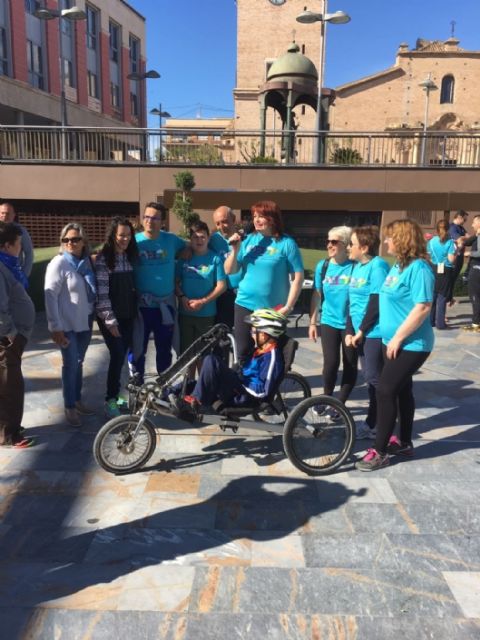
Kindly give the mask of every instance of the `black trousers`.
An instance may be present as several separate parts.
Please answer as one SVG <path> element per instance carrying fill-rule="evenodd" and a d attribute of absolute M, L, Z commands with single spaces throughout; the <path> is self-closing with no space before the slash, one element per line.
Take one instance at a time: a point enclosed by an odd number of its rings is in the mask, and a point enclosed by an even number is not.
<path fill-rule="evenodd" d="M 222 323 L 227 325 L 232 330 L 234 326 L 234 310 L 236 294 L 234 290 L 228 289 L 216 299 L 216 305 L 217 311 L 215 321 L 217 323 Z"/>
<path fill-rule="evenodd" d="M 480 325 L 480 265 L 472 265 L 472 266 L 469 272 L 468 287 L 468 291 L 473 310 L 473 315 L 472 320 L 473 324 Z"/>
<path fill-rule="evenodd" d="M 429 356 L 429 352 L 422 352 L 401 350 L 395 359 L 386 359 L 386 347 L 383 345 L 384 365 L 376 391 L 377 407 L 377 434 L 375 444 L 375 448 L 379 453 L 384 454 L 391 436 L 394 431 L 398 411 L 400 420 L 400 440 L 411 445 L 415 407 L 412 376 L 423 364 Z"/>
<path fill-rule="evenodd" d="M 237 349 L 238 357 L 240 364 L 244 363 L 252 353 L 254 348 L 254 341 L 251 335 L 251 325 L 244 322 L 244 318 L 253 311 L 242 306 L 235 304 L 234 311 L 234 335 Z"/>
<path fill-rule="evenodd" d="M 345 403 L 354 387 L 356 382 L 357 372 L 358 353 L 356 349 L 345 345 L 345 340 L 346 330 L 342 329 L 338 329 L 326 324 L 321 324 L 320 328 L 321 332 L 321 341 L 323 356 L 323 374 L 324 394 L 331 396 L 333 394 L 340 365 L 340 353 L 341 355 L 343 368 L 339 396 L 340 401 Z"/>
<path fill-rule="evenodd" d="M 21 440 L 20 430 L 24 407 L 24 381 L 21 366 L 22 355 L 28 340 L 22 334 L 17 334 L 11 345 L 6 338 L 0 339 L 0 445 L 10 445 Z"/>
<path fill-rule="evenodd" d="M 103 321 L 97 318 L 98 324 L 106 345 L 109 351 L 110 358 L 107 376 L 107 387 L 105 399 L 108 400 L 113 399 L 117 399 L 119 394 L 121 374 L 126 355 L 128 350 L 132 345 L 133 323 L 134 319 L 122 319 L 118 320 L 118 328 L 120 333 L 120 337 L 114 337 L 108 329 Z"/>

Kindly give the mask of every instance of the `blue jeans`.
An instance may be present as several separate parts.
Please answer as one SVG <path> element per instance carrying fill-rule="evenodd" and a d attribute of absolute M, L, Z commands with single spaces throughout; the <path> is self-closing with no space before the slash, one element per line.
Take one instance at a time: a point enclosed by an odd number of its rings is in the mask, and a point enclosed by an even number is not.
<path fill-rule="evenodd" d="M 64 403 L 65 408 L 74 408 L 76 402 L 81 401 L 81 396 L 83 377 L 83 363 L 85 355 L 91 339 L 92 331 L 92 316 L 89 320 L 90 329 L 86 331 L 80 332 L 69 331 L 64 333 L 69 342 L 68 346 L 61 349 L 63 363 L 62 368 L 62 380 Z"/>
<path fill-rule="evenodd" d="M 154 340 L 156 351 L 156 367 L 158 374 L 166 370 L 172 364 L 172 345 L 174 328 L 174 324 L 162 324 L 162 312 L 157 308 L 140 307 L 140 311 L 142 315 L 144 326 L 143 346 L 142 353 L 135 362 L 133 359 L 133 354 L 129 352 L 129 361 L 133 369 L 140 374 L 143 380 L 145 369 L 145 360 L 150 334 L 153 333 Z M 175 311 L 171 309 L 172 313 Z"/>

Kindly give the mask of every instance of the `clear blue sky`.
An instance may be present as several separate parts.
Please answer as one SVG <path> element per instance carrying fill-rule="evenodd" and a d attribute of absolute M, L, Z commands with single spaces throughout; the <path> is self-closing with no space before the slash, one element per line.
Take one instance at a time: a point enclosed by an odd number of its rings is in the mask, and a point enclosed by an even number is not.
<path fill-rule="evenodd" d="M 127 0 L 147 19 L 147 51 L 148 67 L 158 70 L 162 77 L 158 80 L 147 81 L 148 109 L 160 105 L 174 117 L 227 117 L 233 114 L 233 100 L 232 91 L 235 85 L 236 48 L 236 6 L 233 0 Z M 445 40 L 450 36 L 452 19 L 456 22 L 455 34 L 463 48 L 480 51 L 480 0 L 329 0 L 328 11 L 332 12 L 340 9 L 350 14 L 352 21 L 345 25 L 330 25 L 328 29 L 325 85 L 333 87 L 389 67 L 394 63 L 396 50 L 403 40 L 413 47 L 417 38 Z M 312 10 L 320 10 L 319 0 L 305 0 L 303 4 Z M 158 126 L 158 118 L 149 116 L 150 126 Z M 258 33 L 252 32 L 252 38 L 263 36 L 260 25 Z M 296 23 L 292 27 L 298 30 L 309 27 Z"/>

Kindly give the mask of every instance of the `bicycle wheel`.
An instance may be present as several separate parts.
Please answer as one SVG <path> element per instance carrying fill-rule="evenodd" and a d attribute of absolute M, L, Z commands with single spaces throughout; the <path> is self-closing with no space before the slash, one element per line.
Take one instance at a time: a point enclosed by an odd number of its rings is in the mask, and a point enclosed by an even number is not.
<path fill-rule="evenodd" d="M 282 381 L 272 404 L 280 413 L 254 412 L 253 416 L 255 420 L 272 424 L 279 424 L 285 422 L 286 418 L 284 411 L 288 414 L 301 402 L 306 398 L 311 397 L 311 389 L 307 380 L 300 374 L 293 372 L 287 372 Z"/>
<path fill-rule="evenodd" d="M 351 414 L 342 402 L 337 399 L 324 395 L 307 398 L 294 409 L 287 419 L 283 433 L 283 444 L 286 455 L 295 467 L 307 474 L 316 476 L 328 474 L 341 466 L 350 455 L 354 444 L 355 436 L 355 424 Z"/>
<path fill-rule="evenodd" d="M 106 423 L 99 431 L 94 441 L 93 451 L 96 462 L 106 471 L 116 474 L 123 474 L 142 467 L 151 458 L 156 446 L 156 433 L 151 421 L 145 420 L 134 439 L 133 435 L 141 417 L 134 415 L 127 415 L 114 418 Z"/>

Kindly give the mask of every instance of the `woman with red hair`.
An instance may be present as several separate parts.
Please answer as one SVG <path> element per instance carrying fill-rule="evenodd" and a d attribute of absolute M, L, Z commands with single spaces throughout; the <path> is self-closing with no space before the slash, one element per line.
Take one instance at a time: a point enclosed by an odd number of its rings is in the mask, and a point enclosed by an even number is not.
<path fill-rule="evenodd" d="M 286 316 L 291 312 L 301 291 L 303 280 L 303 263 L 299 248 L 293 239 L 284 233 L 281 211 L 276 203 L 271 201 L 259 201 L 251 207 L 254 231 L 243 239 L 237 232 L 228 239 L 233 249 L 224 262 L 225 272 L 229 275 L 240 272 L 241 276 L 235 304 L 235 336 L 240 362 L 244 361 L 253 349 L 253 343 L 248 325 L 244 322 L 244 318 L 258 308 L 274 308 Z"/>

